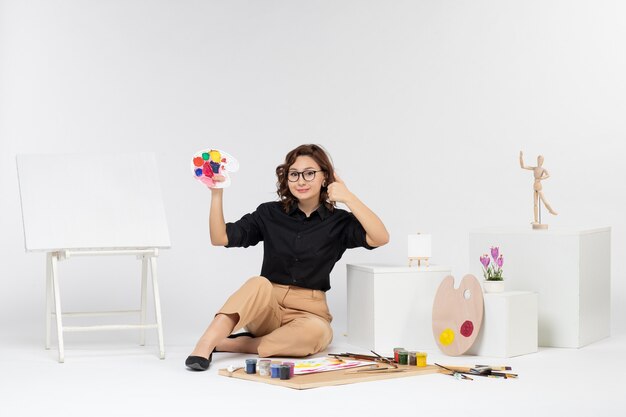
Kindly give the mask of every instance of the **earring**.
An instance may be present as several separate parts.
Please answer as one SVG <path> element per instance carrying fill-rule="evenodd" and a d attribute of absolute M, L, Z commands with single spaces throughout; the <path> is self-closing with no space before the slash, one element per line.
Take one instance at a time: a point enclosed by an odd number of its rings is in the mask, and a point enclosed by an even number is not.
<path fill-rule="evenodd" d="M 322 187 L 326 187 L 326 182 L 325 180 L 322 184 Z"/>

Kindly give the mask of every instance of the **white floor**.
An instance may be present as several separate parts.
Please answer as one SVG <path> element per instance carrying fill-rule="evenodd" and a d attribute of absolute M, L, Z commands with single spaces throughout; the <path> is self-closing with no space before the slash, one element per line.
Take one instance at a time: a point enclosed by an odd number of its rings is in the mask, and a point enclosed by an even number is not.
<path fill-rule="evenodd" d="M 140 347 L 116 344 L 67 343 L 65 364 L 56 362 L 56 349 L 45 351 L 43 347 L 31 345 L 3 347 L 0 362 L 0 415 L 4 417 L 28 415 L 67 416 L 220 415 L 225 412 L 236 417 L 248 412 L 255 416 L 292 414 L 300 416 L 316 415 L 335 416 L 343 415 L 388 416 L 401 415 L 450 416 L 457 412 L 459 416 L 528 415 L 624 416 L 626 407 L 626 335 L 617 335 L 580 349 L 541 348 L 538 353 L 504 360 L 468 356 L 452 358 L 433 352 L 429 353 L 429 363 L 466 364 L 486 363 L 511 365 L 520 376 L 517 380 L 477 378 L 473 381 L 461 381 L 445 375 L 429 375 L 306 390 L 302 391 L 218 376 L 217 370 L 232 364 L 241 364 L 248 355 L 217 353 L 208 372 L 189 372 L 183 365 L 190 346 L 167 346 L 166 360 L 158 360 L 155 346 Z M 365 352 L 336 339 L 329 351 Z"/>

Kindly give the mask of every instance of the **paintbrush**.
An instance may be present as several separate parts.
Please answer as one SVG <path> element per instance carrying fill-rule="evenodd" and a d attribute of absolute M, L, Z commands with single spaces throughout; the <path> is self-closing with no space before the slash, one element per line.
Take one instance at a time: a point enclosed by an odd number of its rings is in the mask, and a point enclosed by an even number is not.
<path fill-rule="evenodd" d="M 394 362 L 387 358 L 385 358 L 375 352 L 376 351 L 371 350 L 371 352 L 383 361 L 383 362 L 388 364 L 392 366 L 393 368 L 397 368 L 397 366 Z"/>
<path fill-rule="evenodd" d="M 448 365 L 447 368 L 453 371 L 455 371 L 461 373 L 476 375 L 487 375 L 491 373 L 492 369 L 488 367 L 474 367 L 474 368 L 466 366 L 456 366 Z"/>
<path fill-rule="evenodd" d="M 478 366 L 471 368 L 472 367 L 454 366 L 449 366 L 445 369 L 451 370 L 450 371 L 478 376 L 492 376 L 498 378 L 516 378 L 519 376 L 516 374 L 505 372 L 494 372 L 493 368 L 488 366 L 478 367 Z"/>
<path fill-rule="evenodd" d="M 383 357 L 377 354 L 375 356 L 363 354 L 357 354 L 348 352 L 346 353 L 336 354 L 339 356 L 346 356 L 357 357 L 366 358 L 371 360 L 375 359 L 380 358 L 388 360 L 393 360 L 393 358 L 389 357 Z"/>
<path fill-rule="evenodd" d="M 474 368 L 486 367 L 490 367 L 492 370 L 497 371 L 508 371 L 512 370 L 512 367 L 508 366 L 503 366 L 485 365 L 475 365 Z"/>
<path fill-rule="evenodd" d="M 441 365 L 435 363 L 435 365 L 446 370 L 451 372 L 450 374 L 446 374 L 458 379 L 466 379 L 474 381 L 472 380 L 474 379 L 464 374 L 463 372 L 459 372 Z"/>
<path fill-rule="evenodd" d="M 394 365 L 391 359 L 380 356 L 375 356 L 351 353 L 347 353 L 333 354 L 329 353 L 328 355 L 337 358 L 335 359 L 346 358 L 356 360 L 372 361 L 377 362 L 388 364 L 392 366 Z"/>
<path fill-rule="evenodd" d="M 352 371 L 345 372 L 348 374 L 365 373 L 389 373 L 402 372 L 406 372 L 407 370 L 406 369 L 388 368 L 369 368 L 365 369 L 361 369 Z"/>
<path fill-rule="evenodd" d="M 488 375 L 493 375 L 498 377 L 502 377 L 506 379 L 510 378 L 513 379 L 518 378 L 518 375 L 516 374 L 508 373 L 496 372 L 492 372 L 492 373 Z"/>

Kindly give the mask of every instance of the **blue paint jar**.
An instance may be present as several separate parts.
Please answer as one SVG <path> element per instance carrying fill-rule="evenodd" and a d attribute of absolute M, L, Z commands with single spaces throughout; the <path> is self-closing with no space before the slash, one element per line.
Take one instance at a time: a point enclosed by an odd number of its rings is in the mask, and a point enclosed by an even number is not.
<path fill-rule="evenodd" d="M 249 374 L 256 374 L 256 368 L 257 360 L 255 359 L 246 359 L 245 364 L 246 362 L 246 373 Z"/>
<path fill-rule="evenodd" d="M 271 374 L 271 378 L 280 378 L 280 364 L 271 364 L 270 366 Z"/>

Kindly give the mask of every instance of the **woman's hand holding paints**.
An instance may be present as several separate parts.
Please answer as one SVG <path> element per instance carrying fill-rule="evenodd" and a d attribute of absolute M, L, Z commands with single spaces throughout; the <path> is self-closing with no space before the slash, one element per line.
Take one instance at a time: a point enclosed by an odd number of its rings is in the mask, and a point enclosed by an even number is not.
<path fill-rule="evenodd" d="M 226 177 L 222 175 L 218 174 L 211 178 L 212 182 L 211 184 L 206 184 L 208 188 L 209 188 L 211 192 L 212 198 L 216 198 L 219 196 L 221 201 L 221 197 L 223 194 L 224 187 L 222 186 L 225 181 L 226 181 Z"/>
<path fill-rule="evenodd" d="M 214 189 L 218 188 L 217 185 L 224 182 L 226 179 L 227 178 L 223 175 L 219 174 L 215 174 L 212 178 L 212 179 L 216 186 L 210 187 L 208 188 Z"/>
<path fill-rule="evenodd" d="M 226 152 L 215 149 L 207 149 L 195 153 L 192 159 L 191 168 L 194 177 L 212 190 L 218 188 L 225 188 L 229 186 L 231 181 L 229 174 L 235 172 L 239 169 L 239 165 L 238 161 Z"/>

